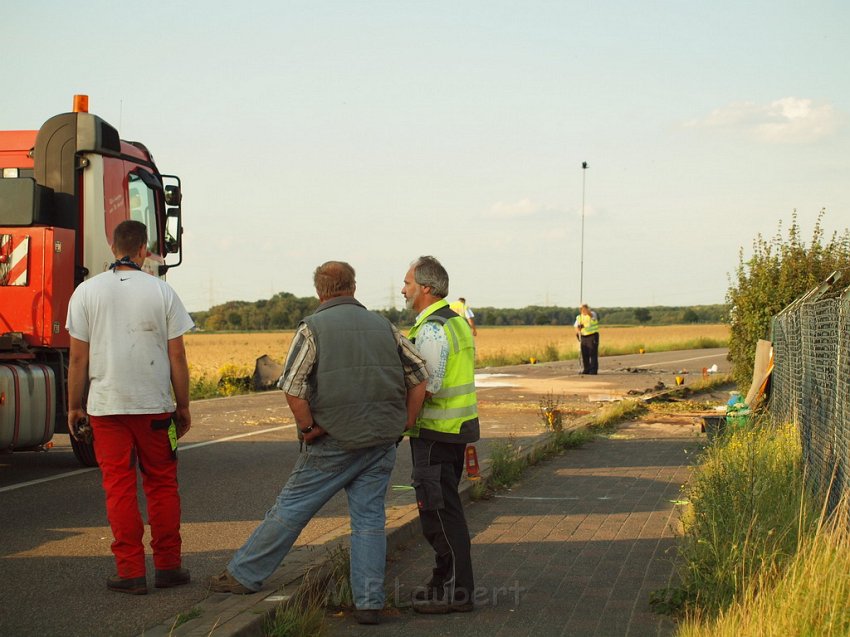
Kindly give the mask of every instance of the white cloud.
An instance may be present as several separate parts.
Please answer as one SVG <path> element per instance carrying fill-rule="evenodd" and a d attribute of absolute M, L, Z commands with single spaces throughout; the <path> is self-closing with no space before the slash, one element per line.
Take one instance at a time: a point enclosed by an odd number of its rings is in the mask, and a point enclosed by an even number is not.
<path fill-rule="evenodd" d="M 513 203 L 496 202 L 485 215 L 487 216 L 499 218 L 507 218 L 528 217 L 539 213 L 548 207 L 534 202 L 526 198 Z"/>
<path fill-rule="evenodd" d="M 563 209 L 556 206 L 536 202 L 527 198 L 514 202 L 496 202 L 489 209 L 481 214 L 485 217 L 500 219 L 525 219 L 531 217 L 558 217 L 564 213 Z"/>
<path fill-rule="evenodd" d="M 813 142 L 829 136 L 837 131 L 843 122 L 843 116 L 828 103 L 817 103 L 811 99 L 792 97 L 785 97 L 767 104 L 758 104 L 754 102 L 738 102 L 715 110 L 705 117 L 686 122 L 684 126 L 703 128 L 723 128 L 744 131 L 760 141 L 768 143 L 804 143 Z"/>

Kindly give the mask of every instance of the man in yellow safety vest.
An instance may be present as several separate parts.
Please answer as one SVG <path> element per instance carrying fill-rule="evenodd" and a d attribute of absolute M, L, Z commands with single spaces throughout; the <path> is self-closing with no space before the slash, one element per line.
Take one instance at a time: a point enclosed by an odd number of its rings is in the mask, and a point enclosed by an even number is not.
<path fill-rule="evenodd" d="M 406 274 L 402 292 L 408 307 L 419 313 L 408 335 L 425 362 L 429 377 L 426 387 L 426 398 L 415 425 L 408 430 L 413 460 L 413 480 L 423 534 L 434 549 L 435 561 L 431 579 L 412 593 L 413 611 L 432 614 L 473 611 L 474 590 L 470 536 L 458 490 L 464 467 L 466 445 L 478 440 L 480 436 L 474 375 L 475 345 L 467 320 L 451 310 L 445 298 L 448 294 L 449 280 L 447 272 L 434 257 L 424 256 L 415 261 Z"/>
<path fill-rule="evenodd" d="M 583 368 L 581 374 L 592 375 L 596 375 L 598 370 L 599 326 L 598 317 L 596 312 L 591 310 L 587 304 L 583 304 L 580 309 L 580 313 L 576 318 L 574 325 L 577 337 L 580 341 L 582 361 Z"/>

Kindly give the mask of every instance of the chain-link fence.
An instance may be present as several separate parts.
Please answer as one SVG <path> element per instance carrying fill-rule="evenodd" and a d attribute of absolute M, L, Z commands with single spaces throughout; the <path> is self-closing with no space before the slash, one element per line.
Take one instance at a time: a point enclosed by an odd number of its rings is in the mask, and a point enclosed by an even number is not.
<path fill-rule="evenodd" d="M 796 422 L 800 430 L 808 480 L 816 494 L 828 495 L 829 507 L 834 506 L 843 492 L 850 487 L 850 288 L 834 274 L 824 284 L 802 296 L 772 319 L 772 335 L 774 366 L 769 410 L 776 421 Z"/>

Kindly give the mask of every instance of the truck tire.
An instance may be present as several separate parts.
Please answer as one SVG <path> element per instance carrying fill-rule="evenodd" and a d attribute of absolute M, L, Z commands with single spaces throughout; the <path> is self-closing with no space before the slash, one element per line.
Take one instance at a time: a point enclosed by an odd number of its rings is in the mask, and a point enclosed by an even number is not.
<path fill-rule="evenodd" d="M 69 435 L 74 455 L 83 466 L 92 467 L 98 466 L 94 448 L 92 443 L 87 443 L 77 440 L 72 436 Z"/>

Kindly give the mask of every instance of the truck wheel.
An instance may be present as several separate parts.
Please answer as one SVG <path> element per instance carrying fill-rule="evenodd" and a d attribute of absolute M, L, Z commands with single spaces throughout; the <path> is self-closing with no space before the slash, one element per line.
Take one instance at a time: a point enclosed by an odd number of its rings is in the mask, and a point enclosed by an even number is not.
<path fill-rule="evenodd" d="M 77 440 L 72 436 L 69 435 L 74 455 L 81 464 L 88 467 L 94 467 L 98 465 L 94 448 L 92 443 L 87 443 Z"/>

